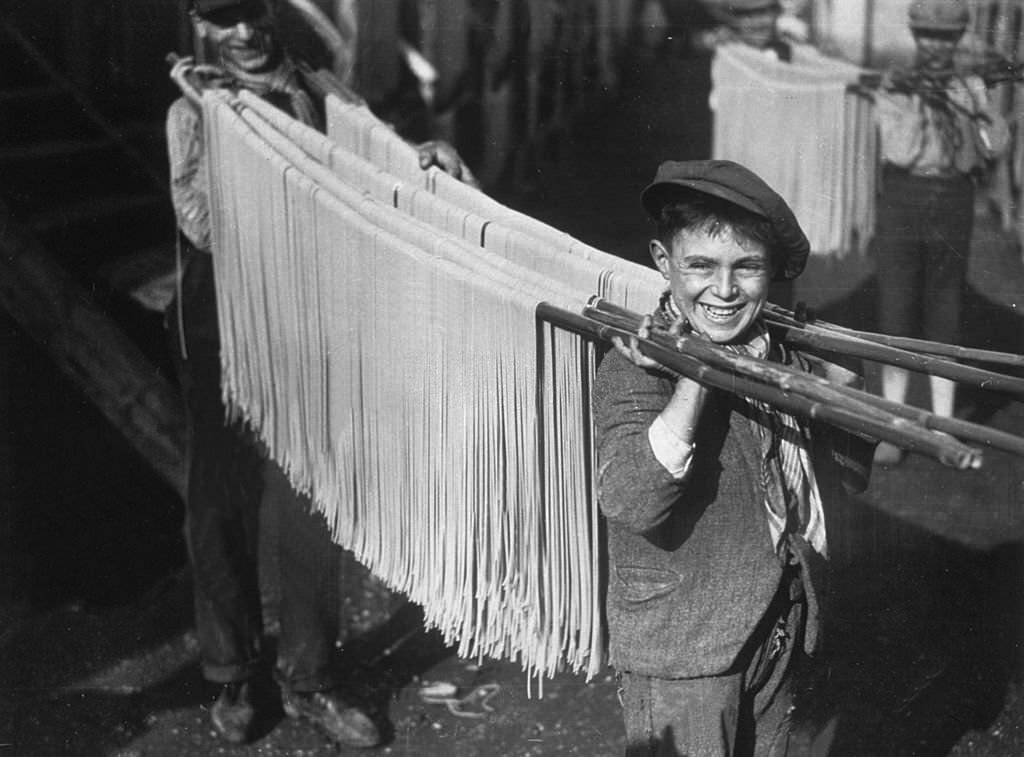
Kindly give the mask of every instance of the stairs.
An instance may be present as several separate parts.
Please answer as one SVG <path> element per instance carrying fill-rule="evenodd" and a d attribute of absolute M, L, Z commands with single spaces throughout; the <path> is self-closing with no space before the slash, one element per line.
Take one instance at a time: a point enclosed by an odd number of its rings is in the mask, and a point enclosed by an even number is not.
<path fill-rule="evenodd" d="M 82 597 L 117 602 L 184 561 L 180 530 L 185 430 L 162 313 L 173 287 L 175 225 L 167 182 L 162 117 L 123 93 L 106 94 L 102 105 L 95 104 L 100 92 L 81 93 L 0 11 L 0 433 L 0 626 L 28 607 Z"/>
<path fill-rule="evenodd" d="M 163 123 L 133 110 L 130 103 L 118 103 L 115 114 L 101 113 L 11 25 L 0 17 L 0 195 L 19 221 L 27 226 L 49 252 L 81 284 L 115 308 L 124 304 L 117 301 L 134 293 L 118 288 L 147 286 L 173 272 L 175 224 L 167 186 Z M 125 266 L 136 272 L 130 277 L 118 274 Z"/>

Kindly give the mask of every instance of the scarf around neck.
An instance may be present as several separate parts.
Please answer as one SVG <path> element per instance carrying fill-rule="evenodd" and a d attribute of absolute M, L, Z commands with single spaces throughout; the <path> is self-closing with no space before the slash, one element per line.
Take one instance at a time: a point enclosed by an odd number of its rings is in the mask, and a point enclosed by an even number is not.
<path fill-rule="evenodd" d="M 797 534 L 803 536 L 818 553 L 828 555 L 822 504 L 809 454 L 809 435 L 806 426 L 791 414 L 756 399 L 740 397 L 743 413 L 760 442 L 761 452 L 760 474 L 772 543 L 781 560 L 785 555 L 786 535 Z M 760 316 L 752 325 L 750 337 L 744 342 L 721 345 L 735 353 L 766 360 L 770 358 L 773 344 L 768 330 Z M 667 290 L 660 300 L 657 316 L 668 325 L 685 318 Z M 683 330 L 694 333 L 687 320 Z"/>
<path fill-rule="evenodd" d="M 274 71 L 254 75 L 233 69 L 228 72 L 238 87 L 244 88 L 277 105 L 283 105 L 285 110 L 303 123 L 320 129 L 319 118 L 311 97 L 301 85 L 298 68 L 292 61 L 286 58 Z"/>

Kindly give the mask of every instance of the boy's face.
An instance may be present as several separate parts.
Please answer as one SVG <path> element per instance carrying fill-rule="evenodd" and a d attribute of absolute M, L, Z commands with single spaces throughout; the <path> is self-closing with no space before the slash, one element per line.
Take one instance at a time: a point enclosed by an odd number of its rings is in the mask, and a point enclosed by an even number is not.
<path fill-rule="evenodd" d="M 253 3 L 246 7 L 246 12 L 214 18 L 197 18 L 196 22 L 201 36 L 209 40 L 216 48 L 223 63 L 240 71 L 253 74 L 260 73 L 277 64 L 278 45 L 272 12 L 261 3 Z"/>
<path fill-rule="evenodd" d="M 962 36 L 962 32 L 926 32 L 914 31 L 914 37 L 916 48 L 916 65 L 920 68 L 931 71 L 946 71 L 953 67 L 955 51 Z"/>
<path fill-rule="evenodd" d="M 676 233 L 668 249 L 658 240 L 651 240 L 650 250 L 656 266 L 668 281 L 673 298 L 694 329 L 719 344 L 745 341 L 749 330 L 766 304 L 771 278 L 771 263 L 768 251 L 762 243 L 737 236 L 731 228 L 725 227 L 716 233 L 694 229 L 682 230 Z"/>

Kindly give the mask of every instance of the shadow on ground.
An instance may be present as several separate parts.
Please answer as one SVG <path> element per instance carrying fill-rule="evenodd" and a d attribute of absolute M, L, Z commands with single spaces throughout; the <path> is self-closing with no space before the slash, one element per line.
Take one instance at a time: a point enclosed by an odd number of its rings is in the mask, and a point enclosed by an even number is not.
<path fill-rule="evenodd" d="M 897 534 L 896 541 L 870 559 L 837 570 L 833 613 L 829 626 L 829 662 L 819 667 L 807 694 L 808 713 L 818 724 L 839 718 L 831 753 L 834 757 L 869 755 L 1016 755 L 1024 730 L 1019 689 L 1013 685 L 1014 671 L 1020 669 L 1021 598 L 1019 588 L 1024 580 L 1024 555 L 1019 541 L 984 549 L 968 547 L 875 510 L 860 516 L 875 523 L 876 534 Z M 872 508 L 870 504 L 858 502 L 853 507 Z"/>

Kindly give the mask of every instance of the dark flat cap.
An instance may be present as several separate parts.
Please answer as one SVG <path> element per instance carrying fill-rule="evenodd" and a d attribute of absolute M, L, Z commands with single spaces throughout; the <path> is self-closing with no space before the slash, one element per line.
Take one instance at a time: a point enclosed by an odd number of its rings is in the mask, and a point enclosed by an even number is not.
<path fill-rule="evenodd" d="M 661 164 L 652 183 L 643 190 L 641 200 L 649 215 L 655 218 L 666 200 L 678 195 L 680 189 L 716 197 L 745 209 L 768 220 L 771 224 L 777 241 L 776 253 L 783 257 L 782 267 L 775 274 L 776 280 L 788 280 L 796 277 L 804 270 L 810 249 L 809 242 L 792 211 L 784 199 L 757 175 L 740 164 L 725 160 L 703 160 L 699 161 L 666 161 Z"/>
<path fill-rule="evenodd" d="M 263 0 L 192 0 L 191 6 L 199 17 L 219 25 L 228 25 L 256 18 L 267 12 L 268 4 Z"/>

